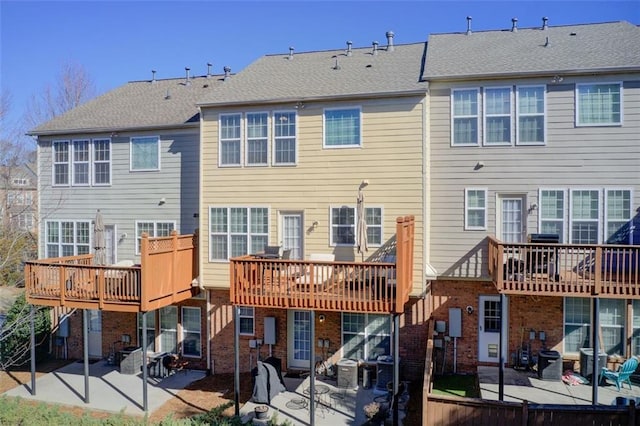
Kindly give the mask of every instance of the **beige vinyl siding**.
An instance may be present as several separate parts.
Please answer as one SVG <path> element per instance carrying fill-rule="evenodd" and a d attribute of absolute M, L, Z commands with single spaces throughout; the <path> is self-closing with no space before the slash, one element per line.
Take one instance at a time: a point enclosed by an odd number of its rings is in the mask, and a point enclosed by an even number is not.
<path fill-rule="evenodd" d="M 95 217 L 97 208 L 101 210 L 106 225 L 116 225 L 117 253 L 118 259 L 140 260 L 135 254 L 135 221 L 175 221 L 177 230 L 184 234 L 193 233 L 198 224 L 194 216 L 198 211 L 198 129 L 126 133 L 120 132 L 112 137 L 108 134 L 46 137 L 40 137 L 39 144 L 40 182 L 40 256 L 44 256 L 45 234 L 45 221 L 50 220 L 75 220 L 92 221 Z M 51 140 L 67 140 L 81 138 L 111 138 L 111 186 L 51 186 Z M 160 136 L 161 142 L 160 171 L 133 172 L 129 170 L 130 136 Z M 165 204 L 158 204 L 161 198 L 165 198 Z M 128 236 L 120 238 L 124 233 Z"/>
<path fill-rule="evenodd" d="M 486 276 L 486 236 L 496 234 L 496 212 L 498 208 L 497 194 L 526 194 L 526 208 L 538 202 L 538 189 L 543 188 L 596 188 L 633 188 L 632 209 L 634 213 L 640 205 L 640 77 L 636 75 L 598 77 L 565 77 L 561 84 L 553 85 L 546 79 L 517 80 L 484 82 L 474 81 L 454 85 L 435 83 L 430 86 L 430 179 L 431 191 L 429 195 L 431 220 L 429 228 L 431 261 L 441 275 L 471 277 Z M 450 147 L 450 88 L 547 84 L 546 109 L 546 141 L 544 146 Z M 623 81 L 623 124 L 619 126 L 593 127 L 575 127 L 575 83 Z M 464 190 L 469 187 L 488 187 L 488 231 L 464 231 Z M 537 233 L 539 210 L 534 210 L 526 216 L 527 233 Z M 484 162 L 484 168 L 473 170 L 477 162 Z"/>
<path fill-rule="evenodd" d="M 295 166 L 283 166 L 218 168 L 218 113 L 264 111 L 266 107 L 226 110 L 203 109 L 201 209 L 200 213 L 202 234 L 201 245 L 201 274 L 205 286 L 226 289 L 229 285 L 229 262 L 209 262 L 209 207 L 240 207 L 265 206 L 270 208 L 269 243 L 275 245 L 281 245 L 279 217 L 281 212 L 303 211 L 303 250 L 306 259 L 310 253 L 335 253 L 337 260 L 361 260 L 354 247 L 333 247 L 329 246 L 330 232 L 330 207 L 350 206 L 355 208 L 358 188 L 362 180 L 367 179 L 371 183 L 364 189 L 366 206 L 383 208 L 383 242 L 395 235 L 395 220 L 397 216 L 416 215 L 416 234 L 414 280 L 414 293 L 419 293 L 423 287 L 423 191 L 422 172 L 423 150 L 423 120 L 424 110 L 421 97 L 387 100 L 347 101 L 344 106 L 360 106 L 362 110 L 362 143 L 360 148 L 323 148 L 323 108 L 336 108 L 340 103 L 308 103 L 298 111 L 297 132 L 298 161 Z M 269 109 L 271 118 L 273 110 L 291 109 L 289 105 L 276 105 Z M 371 247 L 365 257 L 372 255 L 377 248 Z M 309 229 L 315 220 L 319 226 L 314 230 Z M 271 136 L 269 144 L 271 150 L 273 140 Z"/>

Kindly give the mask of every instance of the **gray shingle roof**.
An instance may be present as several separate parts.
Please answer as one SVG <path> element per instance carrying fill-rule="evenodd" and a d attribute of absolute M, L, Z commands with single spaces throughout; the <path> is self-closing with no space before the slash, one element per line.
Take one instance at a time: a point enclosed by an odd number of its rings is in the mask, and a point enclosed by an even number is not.
<path fill-rule="evenodd" d="M 29 133 L 38 135 L 152 128 L 183 126 L 192 123 L 196 126 L 199 122 L 197 100 L 222 82 L 221 76 L 211 76 L 210 78 L 202 77 L 192 77 L 190 85 L 185 85 L 185 78 L 157 80 L 153 83 L 149 81 L 130 82 L 104 94 L 39 126 Z"/>
<path fill-rule="evenodd" d="M 481 76 L 501 76 L 525 74 L 543 74 L 563 72 L 595 71 L 640 69 L 640 28 L 627 22 L 606 23 L 550 27 L 546 29 L 518 29 L 517 33 L 509 30 L 499 31 L 473 32 L 469 35 L 461 33 L 430 35 L 424 77 L 429 80 Z"/>
<path fill-rule="evenodd" d="M 255 103 L 363 96 L 380 96 L 393 93 L 425 92 L 426 84 L 420 81 L 421 69 L 426 43 L 396 45 L 394 51 L 387 51 L 385 47 L 379 48 L 377 56 L 372 54 L 373 48 L 363 48 L 353 49 L 350 57 L 342 50 L 296 53 L 288 60 L 289 53 L 263 56 L 201 99 L 201 105 L 209 105 Z"/>

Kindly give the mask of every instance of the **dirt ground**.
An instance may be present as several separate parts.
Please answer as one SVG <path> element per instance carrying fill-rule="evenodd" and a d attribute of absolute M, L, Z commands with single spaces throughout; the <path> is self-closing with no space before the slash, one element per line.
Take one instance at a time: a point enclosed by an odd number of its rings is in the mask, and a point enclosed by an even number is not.
<path fill-rule="evenodd" d="M 216 374 L 192 383 L 150 415 L 150 423 L 156 423 L 170 416 L 174 418 L 185 418 L 208 411 L 213 408 L 234 400 L 234 374 Z M 7 372 L 0 370 L 0 394 L 14 387 L 30 382 L 31 378 L 29 367 L 27 366 L 21 369 Z M 420 424 L 419 391 L 419 386 L 412 386 L 411 395 L 404 426 L 416 426 Z M 52 361 L 42 362 L 37 365 L 37 377 L 59 368 L 70 361 L 54 360 Z M 240 399 L 241 403 L 250 399 L 251 395 L 251 377 L 249 373 L 242 373 L 241 378 L 241 388 Z M 60 407 L 61 411 L 69 412 L 79 417 L 88 411 L 80 407 Z M 113 414 L 94 411 L 90 415 L 97 418 L 105 418 Z M 234 407 L 232 406 L 224 413 L 230 416 L 234 414 Z M 36 403 L 26 401 L 25 403 Z"/>

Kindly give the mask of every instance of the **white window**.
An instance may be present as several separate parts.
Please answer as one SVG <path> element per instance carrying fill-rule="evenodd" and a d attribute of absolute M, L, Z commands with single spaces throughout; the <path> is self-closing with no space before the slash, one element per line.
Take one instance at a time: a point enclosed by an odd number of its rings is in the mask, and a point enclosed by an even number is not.
<path fill-rule="evenodd" d="M 541 189 L 539 197 L 539 217 L 540 221 L 539 228 L 541 233 L 548 234 L 557 234 L 560 238 L 560 242 L 564 242 L 565 194 L 565 190 L 547 189 Z"/>
<path fill-rule="evenodd" d="M 333 148 L 340 147 L 361 147 L 361 109 L 358 107 L 349 107 L 351 108 L 329 109 L 324 109 L 324 147 L 329 147 Z"/>
<path fill-rule="evenodd" d="M 155 338 L 156 334 L 155 331 L 156 327 L 155 322 L 156 311 L 151 311 L 144 313 L 138 313 L 137 317 L 138 319 L 138 342 L 143 342 L 143 315 L 145 316 L 146 322 L 147 337 L 147 341 L 145 346 L 147 351 L 154 352 L 156 351 L 155 346 Z"/>
<path fill-rule="evenodd" d="M 111 143 L 110 139 L 93 139 L 93 181 L 94 185 L 109 185 L 111 182 Z"/>
<path fill-rule="evenodd" d="M 337 246 L 341 245 L 346 246 L 351 246 L 355 245 L 356 226 L 355 211 L 355 207 L 345 206 L 333 207 L 331 209 L 330 221 L 331 237 L 330 245 Z"/>
<path fill-rule="evenodd" d="M 605 192 L 605 203 L 606 207 L 605 214 L 605 241 L 609 242 L 610 238 L 621 244 L 632 243 L 629 241 L 620 241 L 615 234 L 619 230 L 631 220 L 632 211 L 631 206 L 631 190 L 619 189 L 607 189 Z"/>
<path fill-rule="evenodd" d="M 69 141 L 53 141 L 53 185 L 69 185 L 69 162 L 70 158 L 69 147 Z"/>
<path fill-rule="evenodd" d="M 297 159 L 296 130 L 296 112 L 283 111 L 274 113 L 274 150 L 273 165 L 291 165 L 295 164 Z"/>
<path fill-rule="evenodd" d="M 597 126 L 618 125 L 622 125 L 622 85 L 619 83 L 601 83 L 597 84 L 576 84 L 576 126 Z"/>
<path fill-rule="evenodd" d="M 160 170 L 160 138 L 157 136 L 145 136 L 143 137 L 132 137 L 130 140 L 130 171 L 149 171 Z"/>
<path fill-rule="evenodd" d="M 469 188 L 465 190 L 465 230 L 486 230 L 487 224 L 487 189 Z"/>
<path fill-rule="evenodd" d="M 147 233 L 149 237 L 164 237 L 169 236 L 176 226 L 175 221 L 137 221 L 135 222 L 137 246 L 136 247 L 136 254 L 140 254 L 141 248 L 142 234 Z"/>
<path fill-rule="evenodd" d="M 201 357 L 202 349 L 201 340 L 201 309 L 198 307 L 186 307 L 182 307 L 182 352 L 184 356 L 191 357 Z"/>
<path fill-rule="evenodd" d="M 517 86 L 517 95 L 517 143 L 522 145 L 529 144 L 544 144 L 546 140 L 545 136 L 546 132 L 545 125 L 545 96 L 546 90 L 545 86 Z"/>
<path fill-rule="evenodd" d="M 34 214 L 29 212 L 23 212 L 18 215 L 18 221 L 17 225 L 20 229 L 25 230 L 29 230 L 33 229 L 34 225 Z"/>
<path fill-rule="evenodd" d="M 177 315 L 178 310 L 176 306 L 167 306 L 159 309 L 160 339 L 160 351 L 164 352 L 177 353 L 177 327 L 178 319 Z"/>
<path fill-rule="evenodd" d="M 219 138 L 220 143 L 219 150 L 219 156 L 220 166 L 241 166 L 241 114 L 221 114 L 219 120 L 220 133 Z"/>
<path fill-rule="evenodd" d="M 573 244 L 597 244 L 599 241 L 599 217 L 600 207 L 599 200 L 600 190 L 580 190 L 571 190 L 571 205 L 570 242 Z"/>
<path fill-rule="evenodd" d="M 342 313 L 342 357 L 352 359 L 376 360 L 379 355 L 390 355 L 390 336 L 391 324 L 389 315 L 349 313 Z"/>
<path fill-rule="evenodd" d="M 25 186 L 28 184 L 28 180 L 25 178 L 15 178 L 12 180 L 12 184 L 16 186 Z"/>
<path fill-rule="evenodd" d="M 46 238 L 46 257 L 50 258 L 82 255 L 90 253 L 90 221 L 47 221 L 45 226 Z"/>
<path fill-rule="evenodd" d="M 484 141 L 484 145 L 510 145 L 512 142 L 512 125 L 511 88 L 484 88 L 484 130 L 485 134 Z"/>
<path fill-rule="evenodd" d="M 473 146 L 479 144 L 479 109 L 478 107 L 479 89 L 457 89 L 452 91 L 451 99 L 452 133 L 452 146 Z"/>
<path fill-rule="evenodd" d="M 73 140 L 73 159 L 72 163 L 73 171 L 73 180 L 72 184 L 76 186 L 85 186 L 89 185 L 90 175 L 89 171 L 90 159 L 90 150 L 89 146 L 90 144 L 89 140 Z"/>
<path fill-rule="evenodd" d="M 634 299 L 632 303 L 633 314 L 632 321 L 632 329 L 633 333 L 632 338 L 632 355 L 636 356 L 640 355 L 640 300 Z"/>
<path fill-rule="evenodd" d="M 588 298 L 573 298 L 567 297 L 564 301 L 564 353 L 579 353 L 581 348 L 591 347 L 592 311 L 592 300 Z M 608 355 L 624 355 L 626 304 L 626 299 L 600 299 L 598 314 L 602 340 L 600 343 Z"/>
<path fill-rule="evenodd" d="M 268 165 L 268 114 L 262 112 L 260 113 L 246 113 L 246 163 L 248 166 L 263 165 Z"/>
<path fill-rule="evenodd" d="M 382 246 L 383 229 L 382 224 L 383 217 L 382 208 L 378 207 L 365 207 L 365 219 L 367 227 L 367 241 L 369 245 L 374 246 Z"/>
<path fill-rule="evenodd" d="M 254 335 L 255 331 L 254 325 L 255 323 L 255 312 L 253 307 L 249 307 L 239 306 L 239 326 L 241 335 Z"/>
<path fill-rule="evenodd" d="M 605 351 L 610 355 L 623 355 L 625 351 L 623 342 L 625 341 L 625 311 L 626 301 L 623 299 L 600 299 L 599 306 L 599 312 L 600 328 L 602 331 L 602 340 L 601 344 Z"/>
<path fill-rule="evenodd" d="M 269 218 L 269 210 L 265 207 L 210 207 L 210 223 L 209 227 L 210 237 L 210 261 L 227 260 L 231 257 L 235 257 L 262 251 L 268 242 Z"/>

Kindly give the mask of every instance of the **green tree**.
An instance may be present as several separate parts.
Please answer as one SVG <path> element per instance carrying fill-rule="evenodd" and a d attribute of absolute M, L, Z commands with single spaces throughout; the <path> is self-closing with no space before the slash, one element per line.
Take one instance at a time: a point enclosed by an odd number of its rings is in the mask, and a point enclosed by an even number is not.
<path fill-rule="evenodd" d="M 0 330 L 0 369 L 6 370 L 9 366 L 16 366 L 23 365 L 30 360 L 30 305 L 26 301 L 24 293 L 16 299 L 6 316 L 5 322 Z M 48 339 L 51 328 L 50 313 L 50 309 L 46 307 L 36 307 L 36 311 L 34 321 L 35 322 L 36 352 L 37 358 L 42 358 L 47 355 L 48 348 L 46 343 Z"/>

